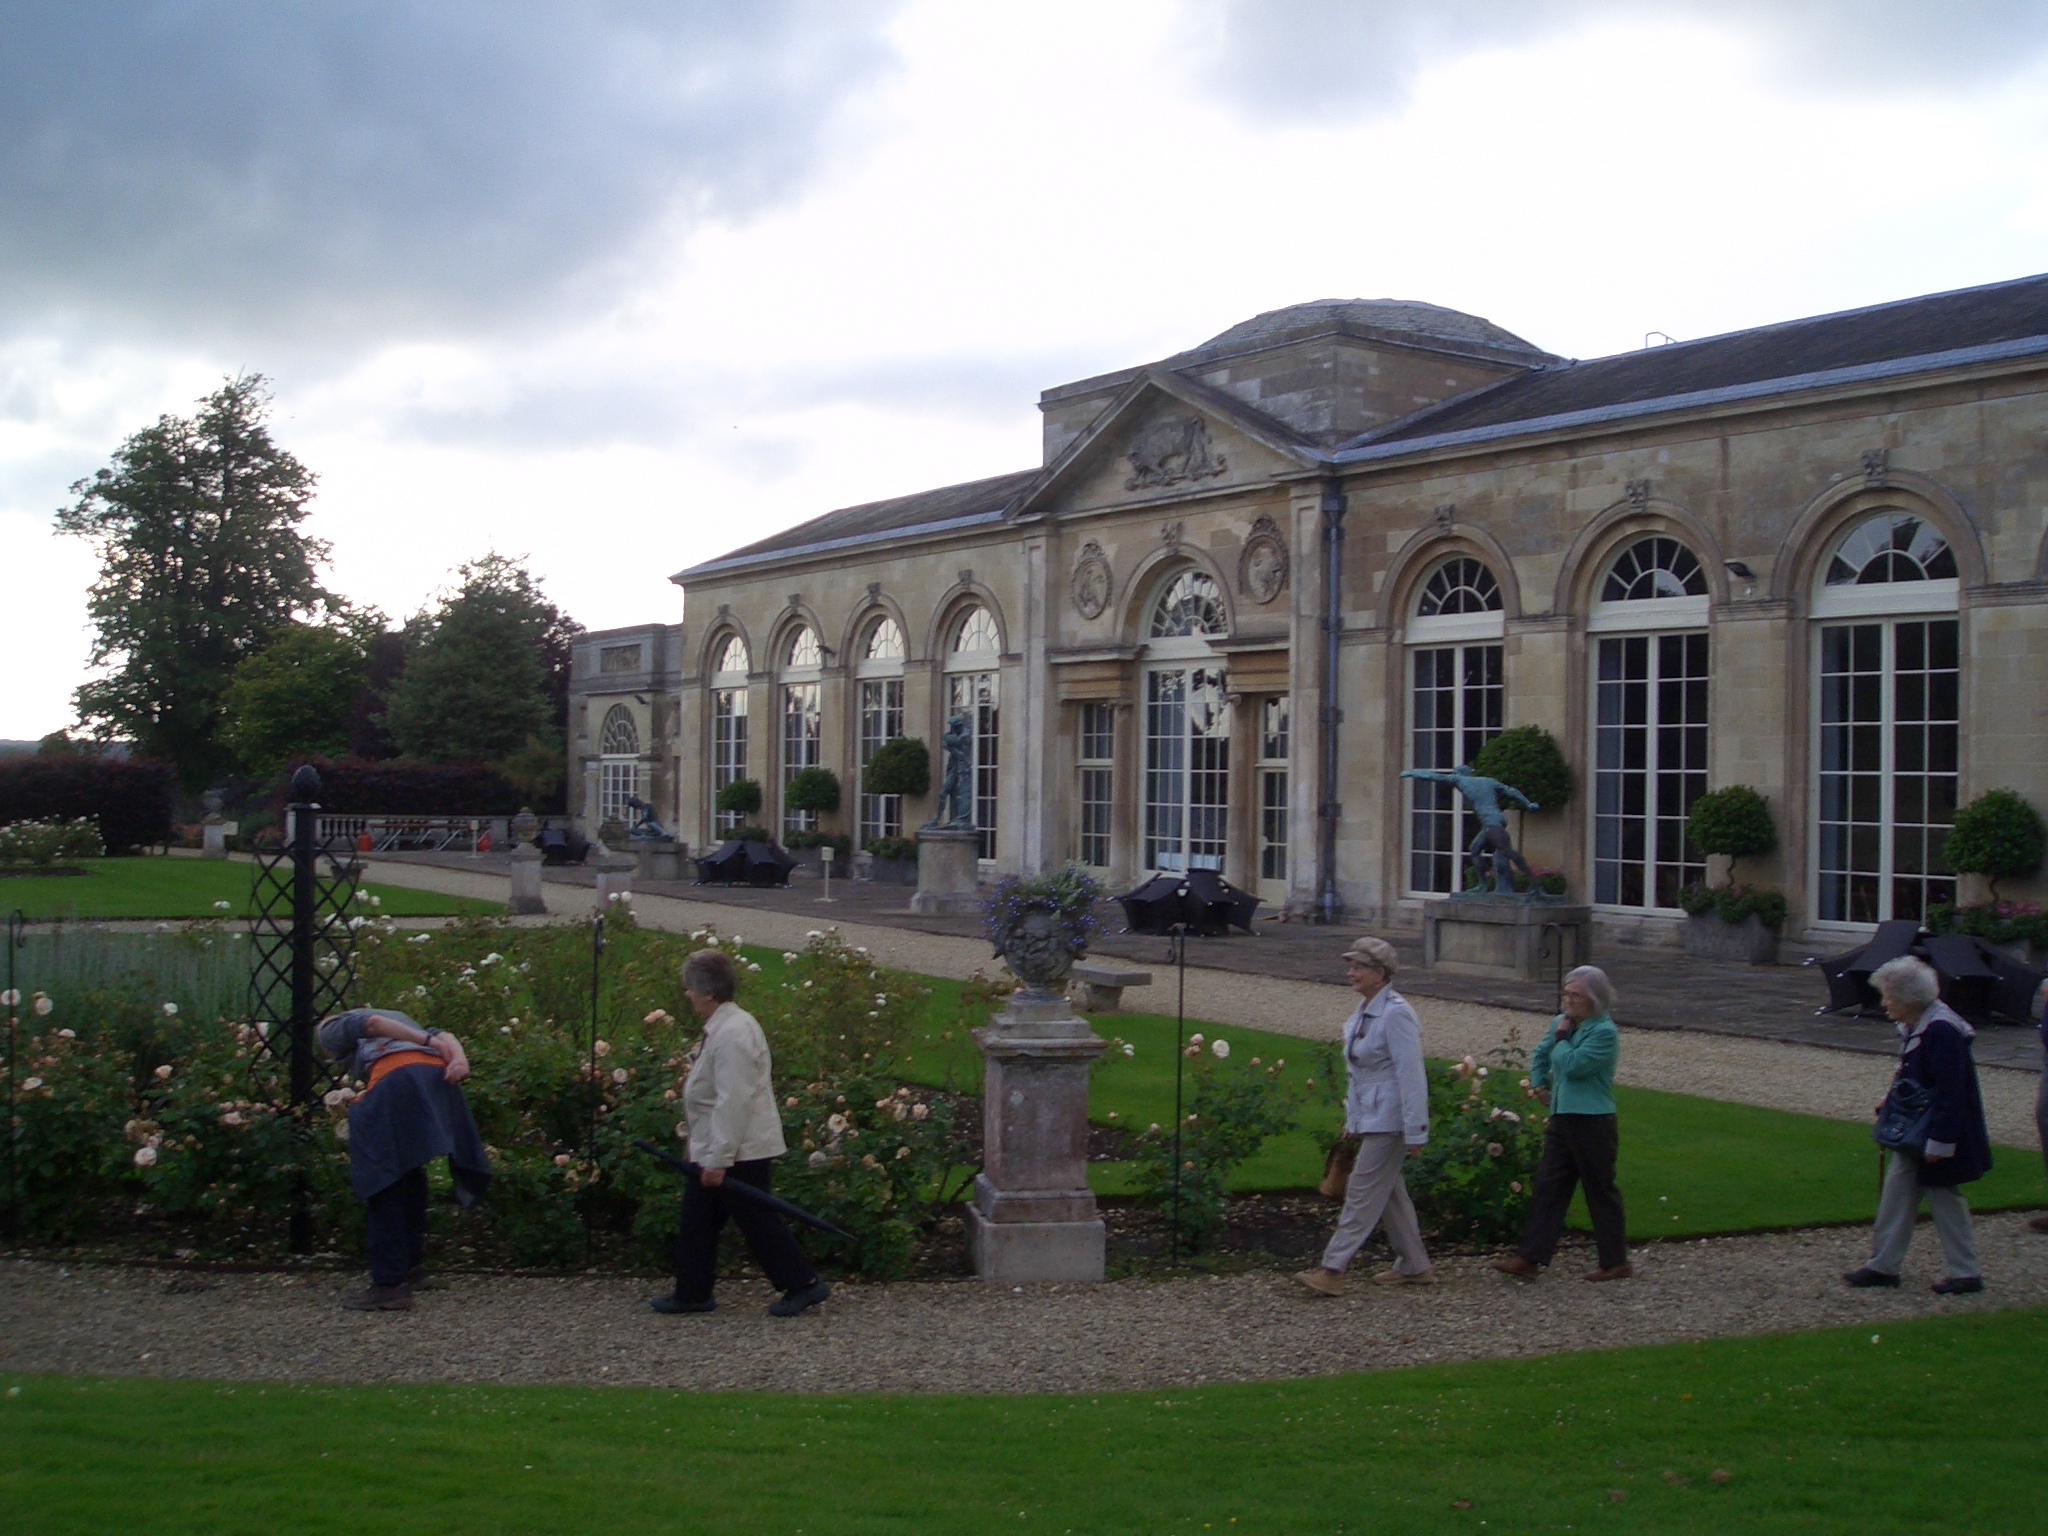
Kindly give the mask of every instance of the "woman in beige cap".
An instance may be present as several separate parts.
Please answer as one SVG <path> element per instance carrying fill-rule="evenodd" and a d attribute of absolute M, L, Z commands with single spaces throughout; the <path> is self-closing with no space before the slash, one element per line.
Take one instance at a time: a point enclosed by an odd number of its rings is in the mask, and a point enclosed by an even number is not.
<path fill-rule="evenodd" d="M 1320 1266 L 1297 1275 L 1301 1283 L 1321 1295 L 1342 1294 L 1344 1270 L 1375 1229 L 1382 1224 L 1396 1256 L 1395 1266 L 1372 1277 L 1381 1284 L 1433 1283 L 1435 1276 L 1403 1178 L 1403 1159 L 1419 1157 L 1428 1139 L 1428 1096 L 1418 1017 L 1408 1002 L 1390 985 L 1396 968 L 1396 951 L 1384 940 L 1362 936 L 1345 953 L 1348 981 L 1362 999 L 1343 1029 L 1343 1049 L 1349 1077 L 1345 1130 L 1359 1139 L 1357 1159 L 1347 1185 L 1343 1210 Z"/>

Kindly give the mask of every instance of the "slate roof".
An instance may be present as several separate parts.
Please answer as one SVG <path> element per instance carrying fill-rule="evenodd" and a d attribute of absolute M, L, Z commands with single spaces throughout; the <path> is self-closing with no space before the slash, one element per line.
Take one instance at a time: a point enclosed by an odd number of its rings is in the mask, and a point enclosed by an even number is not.
<path fill-rule="evenodd" d="M 1874 365 L 2048 336 L 2048 274 L 1995 284 L 1900 301 L 1586 361 L 1569 361 L 1541 367 L 1422 411 L 1344 444 L 1339 452 L 1459 433 Z"/>
<path fill-rule="evenodd" d="M 1407 342 L 1441 343 L 1455 350 L 1470 350 L 1527 362 L 1555 361 L 1552 355 L 1483 318 L 1436 305 L 1416 301 L 1324 299 L 1268 311 L 1233 326 L 1195 348 L 1166 360 L 1161 366 L 1177 369 L 1196 367 L 1212 361 L 1331 332 L 1374 338 L 1384 336 Z"/>
<path fill-rule="evenodd" d="M 1033 469 L 838 509 L 679 573 L 678 580 L 763 556 L 867 542 L 878 537 L 941 525 L 996 520 L 1040 473 Z"/>

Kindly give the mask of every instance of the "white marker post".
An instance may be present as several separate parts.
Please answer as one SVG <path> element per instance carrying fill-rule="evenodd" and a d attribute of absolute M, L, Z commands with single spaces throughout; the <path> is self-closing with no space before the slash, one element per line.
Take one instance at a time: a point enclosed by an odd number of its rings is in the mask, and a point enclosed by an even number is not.
<path fill-rule="evenodd" d="M 816 899 L 822 902 L 833 902 L 830 892 L 830 880 L 836 850 L 830 843 L 820 844 L 821 869 L 824 885 L 824 894 Z"/>

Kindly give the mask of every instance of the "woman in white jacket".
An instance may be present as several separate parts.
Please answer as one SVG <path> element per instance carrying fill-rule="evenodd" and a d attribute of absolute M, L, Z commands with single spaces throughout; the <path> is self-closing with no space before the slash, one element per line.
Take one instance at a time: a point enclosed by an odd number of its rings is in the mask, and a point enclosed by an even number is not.
<path fill-rule="evenodd" d="M 673 1294 L 652 1298 L 652 1309 L 665 1314 L 712 1312 L 718 1239 L 728 1218 L 738 1226 L 755 1260 L 782 1296 L 767 1309 L 777 1317 L 793 1316 L 827 1297 L 830 1288 L 816 1275 L 778 1213 L 750 1199 L 728 1199 L 722 1188 L 728 1179 L 769 1190 L 773 1160 L 787 1150 L 774 1097 L 769 1047 L 757 1019 L 735 1004 L 737 974 L 731 957 L 719 949 L 705 949 L 692 954 L 683 965 L 682 980 L 687 1000 L 704 1023 L 702 1041 L 681 1095 L 689 1135 L 689 1153 L 701 1172 L 685 1184 L 675 1253 L 676 1283 Z"/>
<path fill-rule="evenodd" d="M 1394 949 L 1382 939 L 1361 937 L 1344 954 L 1350 984 L 1362 999 L 1344 1028 L 1343 1047 L 1349 1077 L 1345 1130 L 1358 1139 L 1357 1158 L 1347 1184 L 1342 1214 L 1319 1267 L 1300 1273 L 1296 1279 L 1319 1295 L 1341 1295 L 1345 1269 L 1375 1229 L 1383 1224 L 1396 1258 L 1395 1266 L 1372 1277 L 1384 1284 L 1434 1283 L 1435 1275 L 1403 1177 L 1403 1160 L 1419 1157 L 1428 1139 L 1428 1095 L 1418 1018 L 1409 1003 L 1390 986 L 1397 962 Z"/>

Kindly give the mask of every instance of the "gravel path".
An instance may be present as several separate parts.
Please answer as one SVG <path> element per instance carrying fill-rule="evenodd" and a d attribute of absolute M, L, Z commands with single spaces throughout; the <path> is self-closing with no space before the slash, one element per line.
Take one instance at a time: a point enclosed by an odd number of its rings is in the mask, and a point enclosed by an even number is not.
<path fill-rule="evenodd" d="M 764 1317 L 765 1287 L 727 1282 L 715 1315 L 663 1319 L 645 1310 L 648 1280 L 457 1277 L 421 1297 L 414 1313 L 359 1316 L 338 1310 L 337 1297 L 360 1280 L 332 1275 L 218 1275 L 21 1262 L 0 1266 L 0 1370 L 247 1380 L 625 1384 L 708 1390 L 1033 1392 L 1150 1389 L 1212 1382 L 1269 1380 L 1394 1366 L 1853 1324 L 1872 1327 L 1930 1314 L 2048 1304 L 2048 1239 L 2004 1214 L 1979 1219 L 1976 1232 L 1991 1289 L 1976 1297 L 1941 1299 L 1928 1292 L 1940 1261 L 1931 1230 L 1921 1230 L 1900 1291 L 1848 1291 L 1838 1277 L 1867 1253 L 1867 1227 L 1645 1245 L 1637 1249 L 1638 1279 L 1599 1286 L 1577 1281 L 1591 1250 L 1569 1246 L 1551 1275 L 1534 1285 L 1510 1280 L 1470 1257 L 1444 1263 L 1445 1284 L 1384 1290 L 1359 1277 L 1340 1300 L 1313 1298 L 1281 1274 L 1000 1290 L 973 1281 L 843 1285 L 826 1305 L 791 1322 Z"/>
<path fill-rule="evenodd" d="M 1618 1080 L 1630 1085 L 1866 1123 L 1890 1081 L 1892 1063 L 1885 1057 L 1756 1039 L 1673 1030 L 1626 1029 Z M 1355 1000 L 1345 987 L 1195 967 L 1187 971 L 1187 1014 L 1206 1023 L 1252 1027 L 1318 1040 L 1336 1040 Z M 642 893 L 633 903 L 641 922 L 678 932 L 709 923 L 725 934 L 782 948 L 802 948 L 809 930 L 830 925 L 827 906 L 816 919 Z M 1543 1015 L 1446 999 L 1416 999 L 1428 1053 L 1442 1058 L 1485 1053 L 1515 1031 L 1525 1049 L 1534 1045 L 1549 1021 Z M 977 941 L 878 925 L 834 924 L 850 943 L 867 946 L 885 965 L 959 980 L 993 966 L 988 945 Z M 2037 1146 L 2034 1116 L 2037 1073 L 1980 1065 L 1980 1078 L 1991 1137 L 2000 1145 L 2031 1150 Z M 504 881 L 497 877 L 396 862 L 375 863 L 373 879 L 454 894 L 502 900 Z M 1124 1002 L 1132 1011 L 1173 1013 L 1175 977 L 1164 966 L 1152 968 L 1153 985 L 1125 990 Z M 578 888 L 549 886 L 551 899 L 561 894 Z"/>

